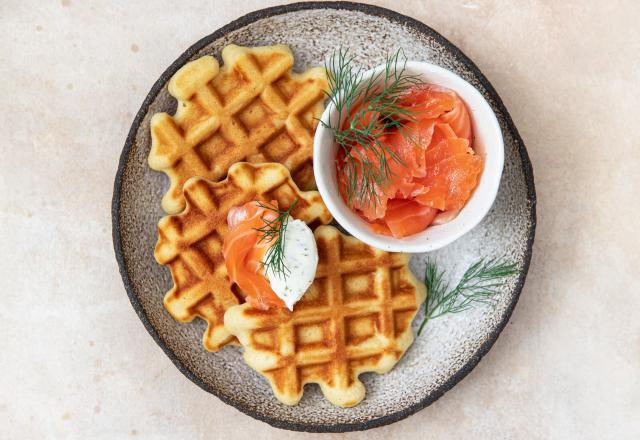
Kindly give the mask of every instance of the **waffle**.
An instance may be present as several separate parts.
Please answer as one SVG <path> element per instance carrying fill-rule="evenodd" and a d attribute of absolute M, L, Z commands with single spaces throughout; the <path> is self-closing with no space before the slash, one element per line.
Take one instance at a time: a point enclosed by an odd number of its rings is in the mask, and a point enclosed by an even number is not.
<path fill-rule="evenodd" d="M 244 347 L 244 357 L 247 364 L 267 378 L 277 398 L 285 404 L 293 405 L 300 401 L 305 383 L 318 383 L 325 397 L 334 404 L 343 407 L 355 406 L 364 398 L 365 388 L 358 378 L 359 373 L 367 372 L 386 373 L 395 365 L 414 339 L 411 323 L 426 295 L 425 286 L 417 281 L 406 265 L 409 258 L 406 254 L 394 254 L 374 249 L 354 238 L 343 235 L 332 226 L 321 226 L 315 232 L 319 255 L 319 262 L 315 281 L 302 299 L 295 305 L 293 313 L 283 309 L 258 310 L 245 304 L 229 308 L 225 315 L 225 325 Z"/>
<path fill-rule="evenodd" d="M 241 292 L 234 290 L 228 278 L 222 251 L 223 236 L 228 231 L 227 214 L 231 208 L 253 200 L 277 200 L 281 208 L 288 208 L 295 199 L 299 201 L 291 214 L 312 226 L 330 222 L 332 218 L 317 191 L 301 192 L 294 183 L 288 170 L 281 164 L 260 164 L 239 163 L 231 166 L 227 179 L 220 182 L 212 182 L 202 178 L 192 178 L 184 186 L 186 209 L 181 214 L 165 216 L 158 224 L 159 237 L 154 254 L 158 263 L 169 266 L 174 284 L 164 297 L 164 307 L 177 321 L 188 322 L 197 316 L 205 320 L 208 326 L 203 338 L 205 349 L 216 351 L 234 340 L 224 326 L 223 321 L 224 312 L 231 306 L 239 304 L 243 299 Z"/>
<path fill-rule="evenodd" d="M 214 181 L 224 179 L 231 164 L 242 161 L 254 163 L 275 162 L 283 163 L 291 172 L 294 180 L 302 190 L 315 189 L 312 162 L 313 137 L 317 122 L 323 111 L 324 91 L 328 88 L 324 68 L 312 68 L 301 74 L 292 73 L 294 58 L 290 49 L 283 45 L 250 48 L 228 45 L 222 51 L 222 69 L 214 57 L 206 56 L 188 63 L 175 73 L 168 85 L 169 93 L 178 100 L 177 111 L 173 117 L 166 113 L 155 114 L 150 122 L 152 143 L 148 163 L 152 169 L 165 172 L 170 178 L 170 187 L 162 200 L 162 207 L 167 213 L 176 214 L 186 206 L 182 194 L 183 184 L 192 176 L 204 177 Z"/>

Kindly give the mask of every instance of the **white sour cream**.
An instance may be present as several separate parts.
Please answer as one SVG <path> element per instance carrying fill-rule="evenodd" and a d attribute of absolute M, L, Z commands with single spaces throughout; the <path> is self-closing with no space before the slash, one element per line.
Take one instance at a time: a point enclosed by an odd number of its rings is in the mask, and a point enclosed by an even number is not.
<path fill-rule="evenodd" d="M 302 221 L 289 217 L 286 228 L 283 258 L 285 264 L 289 271 L 287 275 L 267 271 L 266 275 L 274 292 L 284 301 L 289 310 L 293 310 L 293 306 L 302 297 L 314 280 L 318 262 L 318 253 L 315 238 L 310 228 Z"/>

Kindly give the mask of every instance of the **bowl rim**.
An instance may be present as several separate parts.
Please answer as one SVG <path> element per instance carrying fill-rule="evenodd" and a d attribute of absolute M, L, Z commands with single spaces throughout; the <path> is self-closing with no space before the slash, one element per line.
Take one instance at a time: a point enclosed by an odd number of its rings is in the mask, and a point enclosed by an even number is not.
<path fill-rule="evenodd" d="M 277 428 L 295 431 L 316 432 L 345 432 L 366 430 L 390 424 L 404 419 L 429 406 L 469 374 L 491 348 L 508 322 L 521 294 L 531 262 L 536 226 L 536 195 L 532 165 L 523 141 L 499 95 L 479 69 L 462 51 L 436 31 L 420 21 L 389 9 L 373 5 L 343 1 L 333 2 L 311 1 L 283 5 L 257 10 L 240 17 L 194 43 L 167 68 L 153 85 L 135 116 L 121 153 L 115 177 L 111 209 L 113 246 L 120 274 L 126 291 L 132 306 L 148 332 L 181 373 L 203 390 L 216 396 L 225 403 L 254 418 Z M 471 71 L 487 91 L 504 117 L 507 129 L 515 139 L 522 164 L 524 177 L 527 187 L 527 199 L 530 209 L 530 228 L 523 260 L 523 266 L 515 286 L 512 300 L 494 331 L 463 366 L 436 390 L 419 401 L 401 410 L 362 422 L 323 424 L 292 422 L 254 412 L 252 408 L 226 397 L 207 384 L 186 367 L 153 326 L 138 298 L 128 272 L 127 262 L 123 253 L 120 220 L 121 212 L 120 207 L 122 180 L 126 171 L 129 157 L 136 135 L 152 102 L 173 74 L 205 46 L 233 31 L 249 25 L 258 20 L 293 12 L 316 9 L 354 11 L 382 18 L 408 27 L 435 40 L 449 51 L 453 57 Z"/>
<path fill-rule="evenodd" d="M 372 232 L 362 220 L 345 203 L 339 193 L 331 171 L 325 171 L 331 161 L 326 155 L 335 153 L 328 153 L 327 144 L 333 140 L 329 129 L 320 122 L 314 136 L 314 172 L 319 191 L 325 203 L 337 222 L 348 232 L 366 244 L 388 252 L 422 253 L 435 251 L 450 244 L 463 236 L 477 226 L 489 212 L 494 203 L 499 189 L 504 163 L 504 141 L 499 123 L 493 109 L 478 89 L 455 72 L 433 63 L 409 59 L 405 65 L 407 72 L 421 76 L 439 76 L 453 83 L 458 83 L 457 87 L 426 81 L 428 83 L 449 88 L 460 95 L 464 95 L 477 101 L 478 108 L 469 108 L 470 113 L 486 119 L 484 126 L 487 130 L 487 137 L 495 136 L 495 145 L 491 147 L 490 161 L 486 161 L 483 170 L 484 175 L 458 216 L 450 221 L 447 229 L 451 229 L 446 236 L 436 238 L 428 237 L 430 227 L 411 236 L 400 238 L 386 236 Z M 330 99 L 319 121 L 325 122 L 336 118 L 336 108 Z M 364 81 L 385 70 L 385 64 L 380 64 L 362 73 Z M 465 220 L 460 216 L 466 209 L 468 214 Z M 471 206 L 475 206 L 474 212 L 467 209 Z"/>

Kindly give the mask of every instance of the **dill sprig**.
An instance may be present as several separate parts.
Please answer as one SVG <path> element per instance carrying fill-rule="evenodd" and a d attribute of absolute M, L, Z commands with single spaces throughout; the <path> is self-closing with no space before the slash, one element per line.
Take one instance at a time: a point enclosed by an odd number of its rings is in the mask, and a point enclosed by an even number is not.
<path fill-rule="evenodd" d="M 355 198 L 364 206 L 377 202 L 377 188 L 384 188 L 392 176 L 389 160 L 401 165 L 405 165 L 398 153 L 387 146 L 381 141 L 381 137 L 393 130 L 403 130 L 408 122 L 414 120 L 414 112 L 402 104 L 401 99 L 405 92 L 412 86 L 423 82 L 418 75 L 411 75 L 406 72 L 406 57 L 401 49 L 386 58 L 386 68 L 364 80 L 364 68 L 353 66 L 354 57 L 349 55 L 348 50 L 340 48 L 325 63 L 328 79 L 329 89 L 327 93 L 338 114 L 337 121 L 321 121 L 322 125 L 332 131 L 336 142 L 345 154 L 344 172 L 347 178 L 347 198 L 350 205 Z"/>
<path fill-rule="evenodd" d="M 256 229 L 260 234 L 259 242 L 273 243 L 269 248 L 262 263 L 266 273 L 270 270 L 274 274 L 278 274 L 282 279 L 286 279 L 290 272 L 289 268 L 285 265 L 284 252 L 287 226 L 291 213 L 295 208 L 298 200 L 294 200 L 287 210 L 280 210 L 269 204 L 258 202 L 258 205 L 277 214 L 276 218 L 271 220 L 263 217 L 264 225 Z"/>
<path fill-rule="evenodd" d="M 486 304 L 495 305 L 499 287 L 503 285 L 499 280 L 517 273 L 516 264 L 503 262 L 493 259 L 489 260 L 481 259 L 468 268 L 458 283 L 453 289 L 449 289 L 449 284 L 444 281 L 444 271 L 438 269 L 434 261 L 428 260 L 425 272 L 425 282 L 429 296 L 425 304 L 425 315 L 418 331 L 418 336 L 429 321 L 450 313 L 457 313 L 467 310 L 475 304 Z"/>

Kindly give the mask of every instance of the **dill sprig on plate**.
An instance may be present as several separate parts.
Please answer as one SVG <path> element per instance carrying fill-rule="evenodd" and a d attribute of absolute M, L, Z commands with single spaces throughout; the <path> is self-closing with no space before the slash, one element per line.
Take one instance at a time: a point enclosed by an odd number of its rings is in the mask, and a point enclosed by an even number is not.
<path fill-rule="evenodd" d="M 267 274 L 270 269 L 273 274 L 278 274 L 282 279 L 286 279 L 290 272 L 284 261 L 284 249 L 286 237 L 286 230 L 290 215 L 297 205 L 297 200 L 294 200 L 287 210 L 281 210 L 267 203 L 258 202 L 258 205 L 277 214 L 276 218 L 271 220 L 263 217 L 264 225 L 256 230 L 260 233 L 259 242 L 272 243 L 265 255 L 265 258 L 262 264 Z"/>
<path fill-rule="evenodd" d="M 425 272 L 425 282 L 428 293 L 428 298 L 425 302 L 425 315 L 418 331 L 418 336 L 429 321 L 450 313 L 457 313 L 467 310 L 475 304 L 486 304 L 495 305 L 499 287 L 503 285 L 499 280 L 517 273 L 516 265 L 493 259 L 489 260 L 481 259 L 468 268 L 458 283 L 453 289 L 449 289 L 449 284 L 444 281 L 444 271 L 439 270 L 434 262 L 428 260 Z"/>
<path fill-rule="evenodd" d="M 401 98 L 409 88 L 423 82 L 418 75 L 411 75 L 406 72 L 406 58 L 401 48 L 393 55 L 387 57 L 384 69 L 364 80 L 364 69 L 353 66 L 354 57 L 349 55 L 348 50 L 341 48 L 334 52 L 325 65 L 328 77 L 329 90 L 327 94 L 337 111 L 336 121 L 321 121 L 322 125 L 332 131 L 336 142 L 345 154 L 344 171 L 346 175 L 347 200 L 350 205 L 355 198 L 364 206 L 377 202 L 377 189 L 385 187 L 393 174 L 389 161 L 404 165 L 400 156 L 381 141 L 382 136 L 394 130 L 403 130 L 407 122 L 414 120 L 413 111 L 401 103 Z"/>

